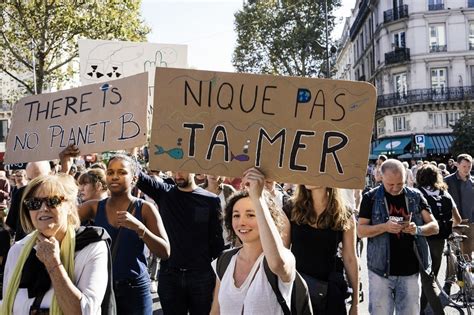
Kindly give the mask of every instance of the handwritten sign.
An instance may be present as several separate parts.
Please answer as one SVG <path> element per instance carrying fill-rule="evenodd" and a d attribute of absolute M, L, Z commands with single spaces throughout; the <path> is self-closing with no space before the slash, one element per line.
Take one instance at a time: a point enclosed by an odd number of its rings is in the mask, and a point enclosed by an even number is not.
<path fill-rule="evenodd" d="M 11 127 L 7 141 L 7 148 L 5 156 L 5 163 L 12 163 L 56 159 L 61 151 L 70 144 L 75 144 L 79 146 L 82 154 L 101 152 L 107 150 L 132 148 L 146 143 L 147 88 L 148 74 L 143 73 L 134 76 L 99 84 L 95 84 L 48 94 L 35 95 L 23 98 L 14 106 Z"/>
<path fill-rule="evenodd" d="M 282 182 L 349 188 L 363 188 L 376 102 L 375 88 L 368 83 L 359 82 L 230 73 L 158 68 L 155 81 L 155 108 L 150 149 L 150 163 L 152 168 L 186 171 L 229 176 L 240 176 L 245 169 L 254 166 L 259 167 L 270 178 Z"/>
<path fill-rule="evenodd" d="M 148 91 L 148 102 L 152 110 L 155 71 L 156 67 L 187 68 L 187 45 L 148 43 L 131 42 L 127 41 L 81 39 L 78 41 L 80 61 L 80 80 L 83 85 L 104 82 L 108 80 L 121 78 L 145 72 L 149 72 Z"/>

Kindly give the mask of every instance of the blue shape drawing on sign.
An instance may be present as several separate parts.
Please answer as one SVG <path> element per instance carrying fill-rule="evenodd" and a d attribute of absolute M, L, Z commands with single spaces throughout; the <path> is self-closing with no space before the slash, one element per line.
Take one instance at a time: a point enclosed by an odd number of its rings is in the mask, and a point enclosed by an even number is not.
<path fill-rule="evenodd" d="M 171 158 L 179 160 L 179 159 L 183 159 L 184 154 L 182 149 L 177 147 L 172 149 L 166 150 L 161 146 L 155 145 L 156 148 L 155 155 L 168 154 Z"/>
<path fill-rule="evenodd" d="M 109 89 L 109 85 L 108 83 L 104 83 L 100 88 L 101 91 L 107 91 Z"/>
<path fill-rule="evenodd" d="M 231 152 L 231 161 L 234 160 L 242 162 L 249 161 L 249 156 L 247 154 L 243 154 L 235 155 Z"/>
<path fill-rule="evenodd" d="M 297 99 L 298 97 L 298 102 L 305 103 L 305 102 L 309 102 L 311 98 L 311 93 L 306 89 L 300 89 L 302 88 L 298 89 L 298 94 Z"/>

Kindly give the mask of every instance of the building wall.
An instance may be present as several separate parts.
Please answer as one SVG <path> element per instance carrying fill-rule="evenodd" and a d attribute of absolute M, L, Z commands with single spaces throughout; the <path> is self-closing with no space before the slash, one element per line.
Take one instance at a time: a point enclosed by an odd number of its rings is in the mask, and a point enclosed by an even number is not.
<path fill-rule="evenodd" d="M 429 0 L 404 0 L 402 4 L 408 6 L 408 16 L 384 23 L 384 14 L 393 9 L 393 0 L 357 0 L 348 24 L 344 31 L 350 34 L 350 28 L 357 24 L 357 15 L 363 11 L 364 4 L 368 5 L 370 11 L 357 32 L 353 32 L 352 36 L 341 51 L 347 56 L 352 47 L 352 80 L 367 80 L 376 86 L 378 94 L 388 98 L 407 94 L 440 93 L 433 96 L 436 102 L 436 97 L 444 98 L 446 89 L 432 89 L 436 87 L 459 88 L 474 85 L 474 49 L 474 32 L 471 46 L 469 45 L 470 25 L 474 25 L 474 8 L 468 8 L 468 0 L 444 0 L 444 10 L 429 11 Z M 378 105 L 376 124 L 374 130 L 377 138 L 422 133 L 449 133 L 453 131 L 448 124 L 453 122 L 449 117 L 458 119 L 462 110 L 466 105 L 471 106 L 473 99 L 469 99 L 442 106 L 418 106 L 421 104 L 403 104 L 403 98 L 392 106 L 398 110 L 388 110 Z M 391 62 L 386 54 L 392 52 L 392 58 L 397 46 L 394 34 L 398 34 L 398 45 L 404 36 L 405 48 L 409 49 L 409 59 L 403 62 Z M 444 27 L 444 40 L 440 40 L 438 45 L 430 46 L 430 28 L 433 24 Z M 394 127 L 394 120 L 403 115 L 409 123 L 405 129 L 401 131 Z M 337 75 L 341 74 L 348 57 L 344 56 L 337 59 Z M 371 55 L 373 55 L 375 67 L 371 67 Z M 432 79 L 433 70 L 437 76 Z M 445 52 L 442 43 L 447 46 Z M 436 52 L 430 52 L 431 47 Z M 432 85 L 435 81 L 439 85 Z"/>

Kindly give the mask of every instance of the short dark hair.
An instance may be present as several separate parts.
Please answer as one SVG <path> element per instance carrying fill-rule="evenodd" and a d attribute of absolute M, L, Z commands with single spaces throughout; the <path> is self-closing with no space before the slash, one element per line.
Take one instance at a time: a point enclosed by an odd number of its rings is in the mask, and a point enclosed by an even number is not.
<path fill-rule="evenodd" d="M 464 153 L 465 154 L 461 154 L 457 156 L 457 163 L 461 163 L 464 160 L 468 161 L 468 162 L 472 163 L 472 156 L 468 154 Z"/>

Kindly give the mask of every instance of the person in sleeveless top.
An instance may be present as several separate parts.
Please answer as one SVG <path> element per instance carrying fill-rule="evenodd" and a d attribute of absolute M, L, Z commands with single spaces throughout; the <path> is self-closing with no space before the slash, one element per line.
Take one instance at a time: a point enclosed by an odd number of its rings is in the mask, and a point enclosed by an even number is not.
<path fill-rule="evenodd" d="M 289 206 L 285 209 L 290 218 L 291 224 L 291 249 L 296 259 L 296 268 L 306 281 L 309 289 L 314 314 L 329 314 L 333 315 L 346 314 L 345 301 L 347 289 L 342 276 L 343 269 L 345 269 L 347 276 L 353 290 L 350 314 L 358 314 L 359 290 L 359 263 L 356 254 L 356 222 L 351 210 L 345 206 L 339 189 L 319 186 L 298 185 L 295 194 L 292 198 Z M 327 295 L 325 299 L 318 299 L 316 295 L 316 283 L 314 279 L 319 281 L 328 282 Z M 339 279 L 336 283 L 335 277 Z"/>
<path fill-rule="evenodd" d="M 150 292 L 150 282 L 144 249 L 145 245 L 161 259 L 167 259 L 170 254 L 170 247 L 168 237 L 159 214 L 155 206 L 149 202 L 133 197 L 131 192 L 136 180 L 136 172 L 135 161 L 125 155 L 116 155 L 109 160 L 106 173 L 106 180 L 110 193 L 110 197 L 103 200 L 88 201 L 80 205 L 79 212 L 81 220 L 89 220 L 93 219 L 96 225 L 104 228 L 112 236 L 113 275 L 118 314 L 152 314 L 152 298 Z"/>
<path fill-rule="evenodd" d="M 293 283 L 296 275 L 295 266 L 295 259 L 290 250 L 286 248 L 280 233 L 283 229 L 284 215 L 282 211 L 277 209 L 267 192 L 263 193 L 265 177 L 259 170 L 252 168 L 243 173 L 242 185 L 247 188 L 229 198 L 225 211 L 225 225 L 230 237 L 239 239 L 242 244 L 241 248 L 232 258 L 221 280 L 217 276 L 211 314 L 239 315 L 244 314 L 284 314 L 282 309 L 264 271 L 264 257 L 271 271 L 278 276 L 278 284 L 281 294 L 291 308 L 290 302 Z M 216 260 L 214 260 L 213 267 L 216 271 Z"/>

